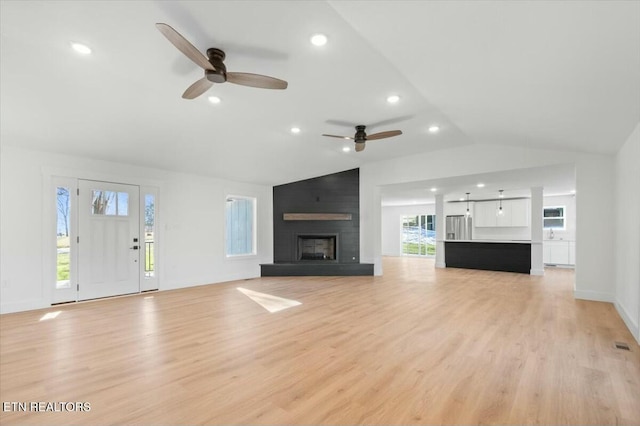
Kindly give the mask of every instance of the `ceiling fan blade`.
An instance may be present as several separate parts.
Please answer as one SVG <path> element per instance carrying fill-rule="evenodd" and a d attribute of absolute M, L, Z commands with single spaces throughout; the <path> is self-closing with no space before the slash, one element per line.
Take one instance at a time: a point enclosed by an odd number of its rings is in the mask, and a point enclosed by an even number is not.
<path fill-rule="evenodd" d="M 367 140 L 374 140 L 392 137 L 397 136 L 402 134 L 402 131 L 398 130 L 394 130 L 390 131 L 386 131 L 373 134 L 369 135 L 367 135 Z"/>
<path fill-rule="evenodd" d="M 348 122 L 340 120 L 337 120 L 329 119 L 325 121 L 328 124 L 343 126 L 353 128 L 358 124 L 355 124 Z"/>
<path fill-rule="evenodd" d="M 248 73 L 228 72 L 227 75 L 227 82 L 246 86 L 269 89 L 286 89 L 288 85 L 286 81 L 271 77 L 262 75 Z"/>
<path fill-rule="evenodd" d="M 156 23 L 156 26 L 161 33 L 179 50 L 192 61 L 202 68 L 210 70 L 215 70 L 214 68 L 205 56 L 186 39 L 170 26 L 164 23 Z"/>
<path fill-rule="evenodd" d="M 341 136 L 335 135 L 323 134 L 322 136 L 338 138 L 342 139 L 353 140 L 353 138 L 351 137 Z"/>
<path fill-rule="evenodd" d="M 407 120 L 414 118 L 414 115 L 406 115 L 404 116 L 400 116 L 395 118 L 383 120 L 375 123 L 371 123 L 366 126 L 369 128 L 377 127 L 384 126 L 385 126 L 398 123 Z"/>
<path fill-rule="evenodd" d="M 193 99 L 201 95 L 207 91 L 207 90 L 214 84 L 205 77 L 201 78 L 203 79 L 198 80 L 186 89 L 181 98 L 188 99 Z"/>
<path fill-rule="evenodd" d="M 355 144 L 355 151 L 358 152 L 363 151 L 365 148 L 365 142 L 360 142 Z"/>

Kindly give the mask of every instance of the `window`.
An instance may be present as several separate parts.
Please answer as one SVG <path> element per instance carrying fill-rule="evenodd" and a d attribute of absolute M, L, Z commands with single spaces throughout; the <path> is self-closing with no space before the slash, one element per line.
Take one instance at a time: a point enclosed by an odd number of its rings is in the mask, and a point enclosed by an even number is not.
<path fill-rule="evenodd" d="M 92 190 L 92 215 L 124 216 L 128 216 L 128 198 L 129 194 L 125 192 L 117 192 L 102 190 Z"/>
<path fill-rule="evenodd" d="M 436 246 L 435 241 L 435 215 L 407 215 L 402 217 L 402 255 L 416 255 L 431 256 L 435 255 Z"/>
<path fill-rule="evenodd" d="M 228 196 L 226 200 L 226 256 L 252 255 L 255 254 L 255 218 L 256 200 L 252 198 L 232 196 Z"/>
<path fill-rule="evenodd" d="M 144 233 L 145 251 L 144 249 L 145 257 L 145 280 L 155 276 L 155 196 L 152 194 L 145 194 L 144 199 Z"/>
<path fill-rule="evenodd" d="M 555 206 L 553 207 L 545 207 L 543 214 L 543 223 L 544 229 L 565 229 L 565 214 L 566 210 L 565 206 Z"/>
<path fill-rule="evenodd" d="M 57 215 L 56 246 L 56 258 L 57 272 L 56 289 L 70 288 L 70 212 L 70 192 L 68 187 L 62 187 L 60 186 L 56 188 Z"/>

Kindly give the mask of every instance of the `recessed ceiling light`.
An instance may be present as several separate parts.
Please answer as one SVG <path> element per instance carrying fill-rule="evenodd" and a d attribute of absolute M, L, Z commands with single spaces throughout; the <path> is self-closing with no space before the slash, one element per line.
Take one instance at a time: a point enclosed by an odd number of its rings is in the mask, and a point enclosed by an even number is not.
<path fill-rule="evenodd" d="M 84 55 L 88 55 L 91 54 L 92 50 L 87 46 L 83 44 L 75 42 L 71 42 L 71 47 L 77 52 Z"/>
<path fill-rule="evenodd" d="M 570 190 L 571 194 L 576 194 L 576 190 L 571 190 L 571 192 Z"/>
<path fill-rule="evenodd" d="M 318 46 L 324 46 L 327 42 L 328 41 L 327 37 L 323 34 L 314 34 L 311 38 L 310 40 L 313 45 Z"/>
<path fill-rule="evenodd" d="M 208 99 L 212 104 L 218 104 L 222 101 L 221 100 L 219 97 L 215 96 L 209 96 Z"/>
<path fill-rule="evenodd" d="M 400 98 L 398 95 L 392 95 L 387 98 L 387 102 L 393 104 L 399 102 Z"/>
<path fill-rule="evenodd" d="M 297 134 L 300 133 L 301 129 L 297 127 L 293 127 L 290 129 L 291 133 Z"/>
<path fill-rule="evenodd" d="M 351 150 L 351 148 L 350 147 L 346 147 L 346 146 L 342 148 L 342 151 L 345 152 L 350 152 Z"/>
<path fill-rule="evenodd" d="M 352 138 L 348 137 L 342 137 L 346 140 L 350 140 Z"/>
<path fill-rule="evenodd" d="M 484 183 L 478 183 L 477 186 L 478 188 L 482 188 L 486 186 L 485 185 Z"/>
<path fill-rule="evenodd" d="M 435 125 L 433 125 L 429 127 L 428 130 L 430 133 L 438 133 L 440 129 L 439 126 Z"/>
<path fill-rule="evenodd" d="M 431 188 L 430 189 L 431 192 L 436 192 L 437 190 L 437 188 L 433 187 Z"/>
<path fill-rule="evenodd" d="M 459 198 L 459 201 L 463 201 L 466 199 L 464 198 Z"/>

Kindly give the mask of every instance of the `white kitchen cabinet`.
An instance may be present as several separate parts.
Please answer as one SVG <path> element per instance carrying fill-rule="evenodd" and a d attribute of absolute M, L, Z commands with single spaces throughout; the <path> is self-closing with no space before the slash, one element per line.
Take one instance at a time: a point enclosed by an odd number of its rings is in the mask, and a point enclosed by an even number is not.
<path fill-rule="evenodd" d="M 510 202 L 503 200 L 502 205 L 503 214 L 499 215 L 497 214 L 499 210 L 500 202 L 498 201 L 495 202 L 494 215 L 496 218 L 496 227 L 510 227 L 512 222 L 512 212 Z"/>
<path fill-rule="evenodd" d="M 547 264 L 562 265 L 575 265 L 575 242 L 571 241 L 560 241 L 562 240 L 550 241 L 548 240 L 543 242 L 543 263 Z"/>
<path fill-rule="evenodd" d="M 543 263 L 545 264 L 549 264 L 551 263 L 550 256 L 550 248 L 546 241 L 545 243 L 544 241 L 543 248 Z"/>
<path fill-rule="evenodd" d="M 463 215 L 466 213 L 467 203 L 465 202 L 450 202 L 445 204 L 445 215 Z M 470 203 L 470 210 L 473 211 L 473 203 Z"/>
<path fill-rule="evenodd" d="M 476 202 L 474 206 L 474 215 L 473 222 L 476 227 L 497 227 L 496 210 L 496 206 L 495 201 L 484 201 L 482 202 Z"/>
<path fill-rule="evenodd" d="M 571 265 L 575 265 L 575 243 L 574 241 L 570 241 L 569 244 L 569 264 Z"/>
<path fill-rule="evenodd" d="M 515 227 L 526 227 L 530 226 L 530 205 L 528 199 L 522 199 L 518 200 L 509 200 L 503 201 L 503 209 L 505 204 L 505 203 L 509 206 L 511 222 L 510 226 Z"/>
<path fill-rule="evenodd" d="M 500 201 L 488 201 L 476 202 L 474 208 L 474 225 L 477 227 L 529 227 L 529 200 L 525 199 L 519 200 L 502 200 L 503 215 L 498 216 Z"/>

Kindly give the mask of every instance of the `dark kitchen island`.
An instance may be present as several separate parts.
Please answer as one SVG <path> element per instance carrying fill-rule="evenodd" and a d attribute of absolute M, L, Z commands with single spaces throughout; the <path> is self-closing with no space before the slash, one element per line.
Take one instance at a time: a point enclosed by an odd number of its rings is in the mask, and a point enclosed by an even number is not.
<path fill-rule="evenodd" d="M 447 240 L 445 243 L 445 261 L 446 267 L 487 270 L 523 273 L 530 274 L 531 268 L 531 241 L 502 241 L 480 240 Z"/>

